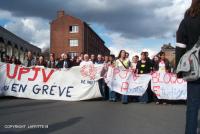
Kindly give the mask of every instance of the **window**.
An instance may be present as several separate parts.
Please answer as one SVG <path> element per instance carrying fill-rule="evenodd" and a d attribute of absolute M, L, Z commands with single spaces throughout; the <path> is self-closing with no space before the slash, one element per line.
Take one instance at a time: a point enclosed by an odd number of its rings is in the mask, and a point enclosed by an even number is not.
<path fill-rule="evenodd" d="M 78 33 L 79 29 L 79 26 L 75 25 L 69 27 L 69 32 L 72 33 Z"/>
<path fill-rule="evenodd" d="M 71 39 L 70 38 L 69 43 L 71 47 L 76 46 L 78 46 L 78 40 L 76 39 Z"/>

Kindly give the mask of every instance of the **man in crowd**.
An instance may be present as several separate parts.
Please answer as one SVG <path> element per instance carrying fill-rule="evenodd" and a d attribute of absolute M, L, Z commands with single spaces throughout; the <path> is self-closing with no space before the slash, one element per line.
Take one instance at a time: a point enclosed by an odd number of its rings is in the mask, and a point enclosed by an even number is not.
<path fill-rule="evenodd" d="M 36 64 L 36 60 L 33 58 L 32 53 L 31 51 L 28 51 L 27 56 L 23 64 L 24 66 L 29 67 L 37 65 Z"/>
<path fill-rule="evenodd" d="M 61 54 L 61 59 L 56 66 L 58 68 L 70 68 L 71 66 L 71 62 L 68 55 L 66 53 L 62 53 L 64 54 Z"/>

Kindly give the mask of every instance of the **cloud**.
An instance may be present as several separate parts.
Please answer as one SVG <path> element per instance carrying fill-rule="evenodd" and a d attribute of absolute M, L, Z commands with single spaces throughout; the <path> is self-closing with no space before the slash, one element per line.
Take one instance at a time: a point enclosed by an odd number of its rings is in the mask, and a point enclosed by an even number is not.
<path fill-rule="evenodd" d="M 97 23 L 105 26 L 109 31 L 121 33 L 123 37 L 131 38 L 160 37 L 164 37 L 175 30 L 177 20 L 181 18 L 185 9 L 185 0 L 161 0 L 163 1 L 157 0 L 123 0 L 123 2 L 120 0 L 75 0 L 71 1 L 67 0 L 58 0 L 60 1 L 52 0 L 43 0 L 39 2 L 32 0 L 23 0 L 17 1 L 5 0 L 1 2 L 0 8 L 4 10 L 10 11 L 14 16 L 25 17 L 33 16 L 34 17 L 38 17 L 50 20 L 54 19 L 57 10 L 63 9 L 70 14 L 77 16 L 83 19 L 88 22 Z"/>
<path fill-rule="evenodd" d="M 9 19 L 9 22 L 4 25 L 5 28 L 14 33 L 18 36 L 41 48 L 45 48 L 45 47 L 49 46 L 50 36 L 49 25 L 47 22 L 49 21 L 40 18 L 32 17 L 28 17 L 24 18 L 20 17 L 14 17 L 10 14 L 7 12 L 3 12 L 6 14 L 5 16 L 8 15 L 8 16 L 4 18 L 4 16 L 4 15 L 0 14 L 0 18 Z"/>
<path fill-rule="evenodd" d="M 108 37 L 111 41 L 107 44 L 114 53 L 118 53 L 120 49 L 126 49 L 134 53 L 140 54 L 140 53 L 145 47 L 149 47 L 149 52 L 154 53 L 153 51 L 158 50 L 154 46 L 144 45 L 143 39 L 158 39 L 163 38 L 167 40 L 171 38 L 175 33 L 179 23 L 183 17 L 184 11 L 190 6 L 191 0 L 148 0 L 123 0 L 123 2 L 120 0 L 75 0 L 71 1 L 67 0 L 44 0 L 40 1 L 28 0 L 2 0 L 0 6 L 0 19 L 9 19 L 10 21 L 4 26 L 9 30 L 15 33 L 26 40 L 42 48 L 49 45 L 49 22 L 56 18 L 56 12 L 62 9 L 66 11 L 66 13 L 76 16 L 84 20 L 89 23 L 96 24 L 103 26 L 105 29 L 102 34 Z"/>

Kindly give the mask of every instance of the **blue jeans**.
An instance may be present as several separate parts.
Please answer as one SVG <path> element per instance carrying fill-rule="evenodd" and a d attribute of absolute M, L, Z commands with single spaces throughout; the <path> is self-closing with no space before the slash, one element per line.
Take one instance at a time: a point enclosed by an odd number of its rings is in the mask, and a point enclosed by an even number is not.
<path fill-rule="evenodd" d="M 103 98 L 105 99 L 105 82 L 103 78 L 99 79 L 98 81 L 100 92 Z"/>
<path fill-rule="evenodd" d="M 139 102 L 146 103 L 148 103 L 148 99 L 149 101 L 148 96 L 148 90 L 147 92 L 148 88 L 145 93 L 141 96 L 139 96 Z"/>
<path fill-rule="evenodd" d="M 116 92 L 112 91 L 109 87 L 109 100 L 112 101 L 116 101 Z"/>
<path fill-rule="evenodd" d="M 187 104 L 186 119 L 186 123 L 185 134 L 197 134 L 198 120 L 198 112 L 200 104 L 200 83 L 194 83 L 188 82 L 187 91 Z"/>
<path fill-rule="evenodd" d="M 128 95 L 122 95 L 122 99 L 121 97 L 122 103 L 128 103 Z"/>

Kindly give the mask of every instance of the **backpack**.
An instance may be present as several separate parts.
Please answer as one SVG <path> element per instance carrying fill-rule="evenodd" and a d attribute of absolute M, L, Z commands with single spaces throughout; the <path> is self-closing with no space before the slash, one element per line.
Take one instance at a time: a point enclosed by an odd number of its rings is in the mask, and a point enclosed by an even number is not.
<path fill-rule="evenodd" d="M 189 81 L 194 81 L 200 78 L 200 54 L 199 56 L 200 48 L 200 36 L 199 39 L 195 45 L 194 45 L 192 49 L 186 52 L 181 58 L 178 64 L 176 71 L 177 75 L 179 72 L 182 76 L 184 80 Z"/>

